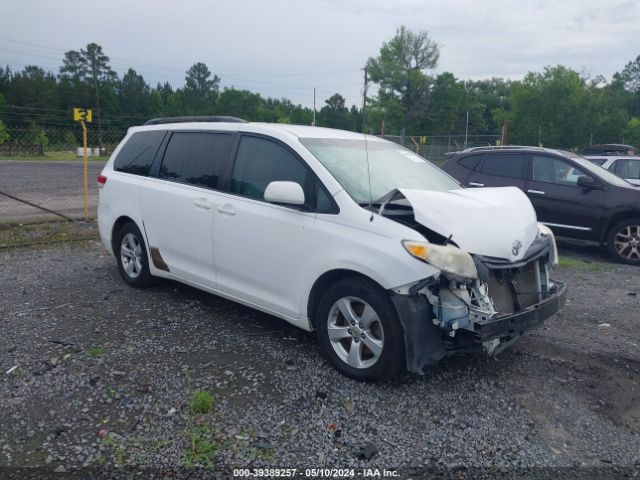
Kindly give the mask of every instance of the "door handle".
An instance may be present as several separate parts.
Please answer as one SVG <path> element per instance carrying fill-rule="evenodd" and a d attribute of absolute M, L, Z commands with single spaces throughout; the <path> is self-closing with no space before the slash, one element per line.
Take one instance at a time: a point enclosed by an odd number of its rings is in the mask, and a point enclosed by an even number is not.
<path fill-rule="evenodd" d="M 217 211 L 222 214 L 232 216 L 236 214 L 236 210 L 234 206 L 229 204 L 225 204 L 225 205 L 217 207 Z"/>
<path fill-rule="evenodd" d="M 204 209 L 208 210 L 212 208 L 212 204 L 204 198 L 199 198 L 194 201 L 195 206 Z"/>
<path fill-rule="evenodd" d="M 545 193 L 544 191 L 534 190 L 527 190 L 528 193 L 543 195 L 545 195 Z"/>
<path fill-rule="evenodd" d="M 469 182 L 468 184 L 469 186 L 480 187 L 484 187 L 485 185 L 483 183 Z"/>

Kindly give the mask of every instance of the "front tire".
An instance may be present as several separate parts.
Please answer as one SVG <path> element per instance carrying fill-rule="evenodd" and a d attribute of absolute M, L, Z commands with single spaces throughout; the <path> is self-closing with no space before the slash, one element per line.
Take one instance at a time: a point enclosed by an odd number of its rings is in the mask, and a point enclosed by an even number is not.
<path fill-rule="evenodd" d="M 612 227 L 607 236 L 607 248 L 610 253 L 617 261 L 628 264 L 635 265 L 640 265 L 640 218 L 631 218 L 622 221 Z"/>
<path fill-rule="evenodd" d="M 323 353 L 332 366 L 344 375 L 359 380 L 380 380 L 394 377 L 403 370 L 405 357 L 404 348 L 403 331 L 396 312 L 387 292 L 371 281 L 356 277 L 351 277 L 339 281 L 327 289 L 321 298 L 317 309 L 315 318 L 319 341 Z"/>
<path fill-rule="evenodd" d="M 147 251 L 142 233 L 134 223 L 130 222 L 122 226 L 118 232 L 116 237 L 115 248 L 115 254 L 120 274 L 127 284 L 136 288 L 142 288 L 151 285 L 155 283 L 155 278 L 150 274 Z"/>

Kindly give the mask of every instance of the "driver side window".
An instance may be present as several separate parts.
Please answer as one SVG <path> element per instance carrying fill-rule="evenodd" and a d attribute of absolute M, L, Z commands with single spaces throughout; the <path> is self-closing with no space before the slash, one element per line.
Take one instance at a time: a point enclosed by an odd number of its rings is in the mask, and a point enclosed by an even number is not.
<path fill-rule="evenodd" d="M 584 171 L 564 161 L 552 157 L 535 155 L 532 158 L 532 180 L 543 182 L 569 186 L 577 186 L 577 181 L 580 176 L 587 175 Z"/>
<path fill-rule="evenodd" d="M 306 185 L 310 174 L 305 166 L 290 152 L 277 143 L 262 138 L 247 136 L 242 136 L 231 176 L 230 192 L 235 194 L 260 200 L 264 200 L 264 192 L 268 184 L 274 181 L 292 181 L 298 183 L 305 192 L 305 196 L 309 197 Z"/>

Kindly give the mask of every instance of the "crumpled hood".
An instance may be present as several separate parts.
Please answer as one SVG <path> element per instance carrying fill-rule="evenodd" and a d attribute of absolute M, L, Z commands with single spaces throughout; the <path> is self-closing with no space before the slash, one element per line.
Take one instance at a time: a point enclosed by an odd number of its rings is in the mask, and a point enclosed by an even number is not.
<path fill-rule="evenodd" d="M 538 233 L 536 213 L 526 195 L 517 187 L 500 187 L 496 188 L 462 189 L 447 191 L 435 191 L 404 189 L 400 190 L 412 207 L 417 222 L 445 237 L 451 236 L 451 240 L 462 249 L 470 253 L 506 259 L 512 262 L 520 260 L 534 241 Z"/>

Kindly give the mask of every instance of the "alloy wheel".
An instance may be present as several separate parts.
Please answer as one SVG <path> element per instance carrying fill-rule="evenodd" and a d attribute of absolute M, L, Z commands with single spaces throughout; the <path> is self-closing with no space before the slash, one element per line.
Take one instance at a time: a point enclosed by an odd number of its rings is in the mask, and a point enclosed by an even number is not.
<path fill-rule="evenodd" d="M 142 249 L 139 239 L 132 233 L 126 233 L 122 239 L 120 249 L 120 260 L 126 275 L 133 279 L 137 278 L 142 271 Z"/>
<path fill-rule="evenodd" d="M 339 358 L 353 368 L 362 369 L 370 367 L 378 361 L 383 351 L 384 345 L 384 333 L 382 324 L 376 311 L 366 302 L 359 298 L 350 296 L 341 298 L 332 305 L 327 320 L 327 333 L 332 346 Z"/>
<path fill-rule="evenodd" d="M 640 260 L 640 225 L 626 225 L 617 232 L 614 238 L 614 246 L 615 250 L 619 256 L 628 260 L 635 261 Z"/>

